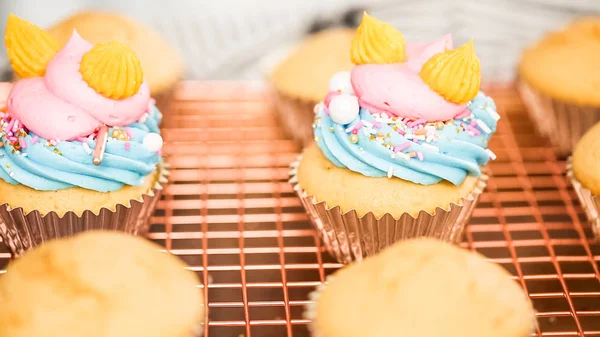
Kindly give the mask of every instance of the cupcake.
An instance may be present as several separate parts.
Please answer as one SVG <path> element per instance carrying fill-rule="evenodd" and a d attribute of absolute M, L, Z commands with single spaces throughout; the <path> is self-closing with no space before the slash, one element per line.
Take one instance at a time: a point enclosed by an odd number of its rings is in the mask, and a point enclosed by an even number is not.
<path fill-rule="evenodd" d="M 592 225 L 592 228 L 596 236 L 600 238 L 600 173 L 600 157 L 596 154 L 600 153 L 600 122 L 592 126 L 582 137 L 575 147 L 572 157 L 568 159 L 567 168 L 567 176 L 571 181 L 575 191 L 587 216 Z"/>
<path fill-rule="evenodd" d="M 330 77 L 341 71 L 349 70 L 353 67 L 348 56 L 348 52 L 355 30 L 348 28 L 331 28 L 310 36 L 286 59 L 276 66 L 271 75 L 270 81 L 275 91 L 276 101 L 276 110 L 284 127 L 286 132 L 302 145 L 307 145 L 313 141 L 313 131 L 312 127 L 314 116 L 313 108 L 329 90 Z"/>
<path fill-rule="evenodd" d="M 433 239 L 413 239 L 395 245 L 387 249 L 380 255 L 342 269 L 328 278 L 328 283 L 310 296 L 313 302 L 308 305 L 305 316 L 312 321 L 310 326 L 314 337 L 405 336 L 436 337 L 528 337 L 536 330 L 535 313 L 530 302 L 520 286 L 510 278 L 510 274 L 500 266 L 489 262 L 482 256 Z"/>
<path fill-rule="evenodd" d="M 150 88 L 151 96 L 156 99 L 158 108 L 165 111 L 171 99 L 175 86 L 183 77 L 184 68 L 182 58 L 174 48 L 161 36 L 149 28 L 124 16 L 110 13 L 96 12 L 80 12 L 53 26 L 47 31 L 63 45 L 70 40 L 74 29 L 86 40 L 93 44 L 106 43 L 117 40 L 129 46 L 137 55 L 144 70 L 145 79 Z"/>
<path fill-rule="evenodd" d="M 50 239 L 69 235 L 89 229 L 115 229 L 134 234 L 144 232 L 168 173 L 163 167 L 161 154 L 162 140 L 158 126 L 162 116 L 150 98 L 150 91 L 138 59 L 132 50 L 119 42 L 93 45 L 74 32 L 72 38 L 64 47 L 50 35 L 36 26 L 11 14 L 8 20 L 5 39 L 10 62 L 21 79 L 14 84 L 7 99 L 7 112 L 0 115 L 0 234 L 13 253 L 17 255 Z"/>
<path fill-rule="evenodd" d="M 454 50 L 450 34 L 432 43 L 405 43 L 402 34 L 391 26 L 365 14 L 353 40 L 350 55 L 355 66 L 350 73 L 333 75 L 332 85 L 340 90 L 330 90 L 324 101 L 315 107 L 314 144 L 306 148 L 301 158 L 292 165 L 291 182 L 330 252 L 342 262 L 362 259 L 401 239 L 424 236 L 455 242 L 460 241 L 463 230 L 486 183 L 487 177 L 481 167 L 496 156 L 486 147 L 491 135 L 495 132 L 498 115 L 493 101 L 480 92 L 480 66 L 472 41 Z"/>
<path fill-rule="evenodd" d="M 540 133 L 549 139 L 559 156 L 569 155 L 579 139 L 589 127 L 600 120 L 600 68 L 597 63 L 600 58 L 600 17 L 580 19 L 561 31 L 548 34 L 545 38 L 524 52 L 519 68 L 519 88 L 524 102 Z"/>
<path fill-rule="evenodd" d="M 202 291 L 197 288 L 199 281 L 195 274 L 184 269 L 184 263 L 172 255 L 159 251 L 162 247 L 133 236 L 107 231 L 84 233 L 71 238 L 56 240 L 29 252 L 8 266 L 7 273 L 0 278 L 0 306 L 2 310 L 0 317 L 0 337 L 82 337 L 125 337 L 133 336 L 156 337 L 199 337 L 205 317 L 204 301 Z"/>

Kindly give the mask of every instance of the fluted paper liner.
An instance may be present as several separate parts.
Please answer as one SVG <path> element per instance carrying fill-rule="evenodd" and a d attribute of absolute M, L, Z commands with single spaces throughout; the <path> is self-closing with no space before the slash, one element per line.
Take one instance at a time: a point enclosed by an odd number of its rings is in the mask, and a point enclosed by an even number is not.
<path fill-rule="evenodd" d="M 592 225 L 592 229 L 597 238 L 600 238 L 600 196 L 594 194 L 588 189 L 583 186 L 575 177 L 573 172 L 572 157 L 568 158 L 566 170 L 567 176 L 571 182 L 588 219 Z"/>
<path fill-rule="evenodd" d="M 304 147 L 313 142 L 314 138 L 314 131 L 312 126 L 315 118 L 314 108 L 319 102 L 290 97 L 284 94 L 277 92 L 275 95 L 275 105 L 278 119 L 284 128 L 285 132 L 303 147 Z"/>
<path fill-rule="evenodd" d="M 600 108 L 580 106 L 554 99 L 540 92 L 522 80 L 518 84 L 520 94 L 530 116 L 534 122 L 542 136 L 548 138 L 554 148 L 557 155 L 564 157 L 570 154 L 578 141 L 588 129 L 600 120 Z"/>
<path fill-rule="evenodd" d="M 59 238 L 72 236 L 80 232 L 91 230 L 115 230 L 137 235 L 144 234 L 148 229 L 150 217 L 162 193 L 163 187 L 168 181 L 169 171 L 164 165 L 159 168 L 159 176 L 154 186 L 148 193 L 143 195 L 138 199 L 132 199 L 129 205 L 118 204 L 114 211 L 107 208 L 102 208 L 96 213 L 86 209 L 80 217 L 73 212 L 68 212 L 61 216 L 54 212 L 42 215 L 36 210 L 25 213 L 22 208 L 12 208 L 7 204 L 0 205 L 0 235 L 3 241 L 8 247 L 13 257 L 19 257 L 28 250 L 40 245 L 49 240 Z"/>
<path fill-rule="evenodd" d="M 487 184 L 488 176 L 483 172 L 478 179 L 474 188 L 467 197 L 461 199 L 459 204 L 452 203 L 445 209 L 439 207 L 431 214 L 422 210 L 416 218 L 405 212 L 398 220 L 388 213 L 379 218 L 370 212 L 360 217 L 355 210 L 343 212 L 339 206 L 330 206 L 323 202 L 317 202 L 315 197 L 307 194 L 298 183 L 297 176 L 297 170 L 301 157 L 291 165 L 290 182 L 301 201 L 318 233 L 322 239 L 327 250 L 341 263 L 347 263 L 365 258 L 376 254 L 385 248 L 400 240 L 418 237 L 431 237 L 457 244 L 461 240 L 463 231 L 472 214 L 478 199 Z"/>

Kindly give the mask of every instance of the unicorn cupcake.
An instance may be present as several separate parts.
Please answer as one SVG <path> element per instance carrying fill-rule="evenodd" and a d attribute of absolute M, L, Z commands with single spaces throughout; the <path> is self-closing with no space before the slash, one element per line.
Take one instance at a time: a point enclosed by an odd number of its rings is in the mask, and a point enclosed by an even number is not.
<path fill-rule="evenodd" d="M 351 72 L 337 73 L 331 80 L 330 91 L 323 102 L 315 107 L 314 144 L 305 149 L 301 159 L 292 165 L 291 182 L 330 251 L 341 261 L 346 262 L 374 254 L 397 240 L 425 236 L 458 243 L 478 198 L 486 184 L 487 176 L 481 167 L 496 156 L 486 147 L 499 119 L 494 102 L 480 91 L 480 62 L 475 53 L 473 41 L 454 49 L 452 38 L 448 35 L 430 43 L 405 43 L 404 36 L 392 26 L 365 14 L 352 42 L 350 57 L 355 65 Z"/>
<path fill-rule="evenodd" d="M 154 105 L 137 56 L 130 48 L 116 41 L 108 43 L 93 45 L 82 38 L 74 31 L 69 42 L 61 48 L 59 42 L 42 29 L 11 14 L 7 24 L 5 39 L 9 59 L 20 80 L 13 85 L 7 100 L 7 111 L 0 116 L 0 235 L 16 255 L 49 239 L 66 236 L 89 229 L 114 229 L 136 234 L 144 231 L 168 173 L 162 166 L 162 140 L 158 126 L 162 116 Z"/>

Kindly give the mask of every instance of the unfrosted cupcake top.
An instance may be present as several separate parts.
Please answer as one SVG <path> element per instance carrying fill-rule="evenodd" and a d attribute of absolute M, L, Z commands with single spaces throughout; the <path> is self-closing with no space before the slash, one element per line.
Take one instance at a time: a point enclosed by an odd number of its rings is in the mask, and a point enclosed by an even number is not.
<path fill-rule="evenodd" d="M 480 175 L 480 167 L 496 156 L 486 147 L 499 119 L 494 102 L 478 90 L 481 82 L 479 61 L 475 53 L 472 41 L 453 50 L 451 35 L 430 43 L 405 43 L 402 34 L 389 25 L 365 14 L 352 44 L 350 55 L 355 66 L 351 72 L 338 73 L 330 81 L 329 93 L 324 102 L 315 107 L 315 140 L 327 158 L 334 164 L 371 177 L 395 177 L 425 185 L 434 184 L 444 180 L 460 185 L 467 175 Z"/>
<path fill-rule="evenodd" d="M 11 184 L 22 184 L 37 190 L 57 190 L 76 186 L 103 192 L 117 190 L 124 185 L 141 185 L 146 176 L 154 171 L 161 158 L 162 139 L 159 134 L 158 125 L 162 117 L 150 97 L 148 85 L 144 81 L 140 63 L 133 51 L 119 42 L 93 45 L 83 39 L 74 31 L 69 42 L 62 49 L 56 40 L 38 27 L 11 15 L 8 21 L 5 40 L 10 60 L 15 71 L 21 78 L 13 87 L 8 98 L 7 112 L 0 115 L 1 130 L 0 165 L 0 178 Z"/>
<path fill-rule="evenodd" d="M 600 107 L 600 17 L 590 17 L 577 20 L 561 31 L 550 33 L 537 43 L 525 50 L 519 68 L 519 73 L 523 80 L 541 92 L 554 98 L 570 103 L 587 106 Z"/>

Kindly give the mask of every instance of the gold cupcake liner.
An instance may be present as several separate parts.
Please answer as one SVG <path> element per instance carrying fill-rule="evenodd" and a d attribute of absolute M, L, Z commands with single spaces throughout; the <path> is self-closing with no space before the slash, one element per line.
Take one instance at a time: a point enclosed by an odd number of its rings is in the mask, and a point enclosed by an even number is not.
<path fill-rule="evenodd" d="M 275 94 L 275 106 L 278 118 L 286 133 L 290 136 L 303 147 L 305 147 L 314 141 L 313 130 L 313 125 L 315 116 L 314 109 L 315 106 L 318 102 L 293 98 L 281 93 L 277 92 Z"/>
<path fill-rule="evenodd" d="M 558 156 L 564 157 L 570 154 L 578 141 L 588 129 L 600 120 L 600 108 L 596 107 L 586 107 L 568 103 L 554 99 L 540 92 L 522 80 L 517 84 L 523 101 L 526 106 L 527 110 L 542 136 L 548 138 Z"/>
<path fill-rule="evenodd" d="M 290 182 L 301 201 L 318 233 L 322 239 L 327 250 L 341 263 L 350 263 L 376 254 L 385 248 L 400 240 L 421 237 L 431 237 L 456 244 L 460 242 L 464 229 L 472 214 L 479 197 L 487 184 L 488 176 L 484 172 L 480 175 L 473 191 L 458 204 L 452 203 L 446 209 L 439 207 L 431 214 L 423 210 L 415 218 L 406 212 L 397 219 L 387 212 L 379 219 L 371 212 L 359 217 L 355 209 L 343 212 L 339 206 L 330 206 L 325 202 L 317 202 L 315 196 L 307 194 L 298 183 L 297 170 L 301 157 L 291 165 Z"/>
<path fill-rule="evenodd" d="M 154 186 L 148 194 L 144 194 L 138 199 L 131 199 L 130 205 L 118 204 L 114 211 L 107 208 L 101 209 L 96 213 L 86 209 L 80 217 L 72 211 L 60 216 L 55 212 L 51 212 L 45 215 L 36 210 L 25 213 L 22 208 L 12 208 L 7 203 L 0 205 L 0 235 L 7 246 L 13 258 L 21 256 L 27 251 L 53 239 L 69 237 L 81 232 L 91 230 L 111 230 L 120 231 L 136 235 L 142 235 L 147 232 L 149 225 L 149 220 L 162 193 L 163 187 L 168 181 L 169 171 L 163 166 L 159 167 L 159 176 Z"/>
<path fill-rule="evenodd" d="M 569 157 L 567 162 L 566 171 L 567 177 L 571 182 L 589 221 L 592 225 L 592 229 L 597 238 L 600 238 L 600 195 L 595 195 L 588 189 L 583 186 L 574 176 L 573 169 L 572 157 Z"/>

